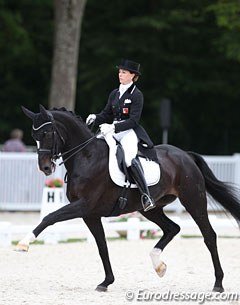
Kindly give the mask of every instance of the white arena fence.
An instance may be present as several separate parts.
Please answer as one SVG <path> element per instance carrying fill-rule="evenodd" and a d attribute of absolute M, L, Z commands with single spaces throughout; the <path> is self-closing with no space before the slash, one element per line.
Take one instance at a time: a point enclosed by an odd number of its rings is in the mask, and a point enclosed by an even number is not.
<path fill-rule="evenodd" d="M 43 188 L 46 180 L 54 177 L 64 179 L 65 173 L 66 172 L 64 166 L 57 166 L 54 174 L 47 177 L 38 169 L 37 154 L 29 152 L 27 153 L 6 153 L 0 152 L 0 175 L 1 179 L 0 186 L 0 210 L 11 211 L 40 211 L 41 207 L 42 195 Z M 240 185 L 240 154 L 235 154 L 232 156 L 204 156 L 204 157 L 208 164 L 215 174 L 218 179 L 235 184 L 238 188 Z M 176 199 L 175 203 L 171 204 L 166 207 L 166 210 L 177 212 L 183 211 L 184 209 Z M 208 208 L 211 209 L 211 204 Z"/>
<path fill-rule="evenodd" d="M 62 223 L 58 223 L 53 226 L 48 227 L 38 238 L 37 241 L 42 241 L 46 244 L 57 244 L 58 242 L 67 240 L 72 238 L 79 239 L 77 238 L 85 239 L 89 242 L 93 242 L 94 238 L 85 224 L 80 218 L 77 224 L 73 224 L 64 222 Z M 154 231 L 160 233 L 159 237 L 162 235 L 161 231 L 157 225 L 149 221 L 142 221 L 138 218 L 133 218 L 128 218 L 127 221 L 120 222 L 107 218 L 103 218 L 103 226 L 107 237 L 116 236 L 121 232 L 121 233 L 125 232 L 127 240 L 132 241 L 141 239 L 141 232 L 145 231 Z M 0 222 L 0 247 L 7 247 L 11 246 L 12 242 L 16 240 L 16 236 L 21 236 L 21 238 L 27 233 L 32 231 L 34 227 L 31 225 L 15 225 L 8 222 Z M 216 215 L 210 215 L 209 219 L 214 229 L 224 237 L 235 237 L 239 235 L 238 226 L 227 218 Z M 200 230 L 191 218 L 183 218 L 180 216 L 171 216 L 171 220 L 177 223 L 181 228 L 180 234 L 176 237 L 184 237 L 201 236 Z"/>
<path fill-rule="evenodd" d="M 15 211 L 40 211 L 41 207 L 42 195 L 44 185 L 46 180 L 56 177 L 57 178 L 64 179 L 65 171 L 66 173 L 64 166 L 57 166 L 54 174 L 47 177 L 38 169 L 37 153 L 33 153 L 29 152 L 25 153 L 6 153 L 0 152 L 0 175 L 1 179 L 0 186 L 0 210 Z"/>

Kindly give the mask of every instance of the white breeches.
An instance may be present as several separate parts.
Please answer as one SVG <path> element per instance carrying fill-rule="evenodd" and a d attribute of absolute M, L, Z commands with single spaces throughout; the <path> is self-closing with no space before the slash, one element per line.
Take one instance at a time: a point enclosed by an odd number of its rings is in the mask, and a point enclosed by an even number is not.
<path fill-rule="evenodd" d="M 131 166 L 132 158 L 133 160 L 136 156 L 138 151 L 138 139 L 133 129 L 128 130 L 124 131 L 114 134 L 114 136 L 121 144 L 123 148 L 125 155 L 125 160 L 127 167 Z"/>

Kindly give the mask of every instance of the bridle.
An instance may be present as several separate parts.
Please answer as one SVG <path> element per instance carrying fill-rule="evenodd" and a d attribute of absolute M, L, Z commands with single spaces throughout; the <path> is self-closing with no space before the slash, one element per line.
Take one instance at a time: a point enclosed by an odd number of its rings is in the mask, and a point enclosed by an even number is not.
<path fill-rule="evenodd" d="M 37 131 L 47 125 L 51 125 L 52 127 L 52 131 L 53 137 L 52 141 L 54 146 L 50 149 L 49 149 L 38 147 L 37 150 L 38 155 L 42 154 L 43 153 L 48 153 L 52 156 L 50 158 L 54 168 L 55 168 L 56 164 L 55 163 L 56 160 L 63 157 L 68 154 L 71 153 L 67 158 L 59 164 L 59 166 L 65 163 L 66 162 L 76 154 L 82 150 L 91 142 L 97 137 L 98 133 L 98 131 L 97 130 L 96 134 L 84 142 L 68 150 L 63 153 L 60 153 L 59 148 L 57 136 L 58 137 L 60 138 L 63 145 L 65 144 L 65 141 L 59 130 L 56 125 L 56 123 L 52 114 L 50 111 L 47 111 L 50 121 L 44 123 L 38 127 L 34 127 L 34 125 L 32 125 L 32 127 L 33 131 Z"/>
<path fill-rule="evenodd" d="M 50 121 L 44 123 L 38 127 L 34 127 L 34 125 L 32 125 L 32 130 L 34 131 L 38 131 L 43 128 L 43 127 L 48 125 L 52 125 L 52 139 L 53 145 L 51 149 L 41 148 L 42 147 L 37 147 L 37 153 L 40 154 L 44 153 L 48 153 L 51 155 L 51 159 L 52 161 L 56 161 L 59 157 L 58 158 L 59 152 L 59 147 L 57 137 L 58 135 L 61 140 L 64 146 L 65 142 L 65 141 L 57 127 L 53 116 L 51 112 L 48 111 L 48 115 L 50 119 Z"/>

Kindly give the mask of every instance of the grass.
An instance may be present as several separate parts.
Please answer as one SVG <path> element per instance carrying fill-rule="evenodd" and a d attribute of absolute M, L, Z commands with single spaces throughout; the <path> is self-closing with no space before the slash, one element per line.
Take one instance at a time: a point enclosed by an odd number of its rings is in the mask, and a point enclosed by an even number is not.
<path fill-rule="evenodd" d="M 44 242 L 40 240 L 38 241 L 39 240 L 35 241 L 32 243 L 30 244 L 33 245 L 35 244 L 38 245 L 40 244 L 40 245 L 44 244 Z M 17 245 L 19 241 L 12 241 L 12 245 Z"/>

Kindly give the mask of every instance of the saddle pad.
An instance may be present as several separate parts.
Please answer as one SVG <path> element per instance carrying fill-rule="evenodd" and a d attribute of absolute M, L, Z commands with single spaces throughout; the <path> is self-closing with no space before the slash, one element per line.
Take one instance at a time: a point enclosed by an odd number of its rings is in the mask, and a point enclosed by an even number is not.
<path fill-rule="evenodd" d="M 119 169 L 117 160 L 116 156 L 117 146 L 115 139 L 113 138 L 111 134 L 108 134 L 104 137 L 109 147 L 109 173 L 112 180 L 115 184 L 122 187 L 126 185 L 129 186 L 129 183 L 126 184 L 125 180 L 125 176 L 121 170 Z M 146 181 L 148 186 L 152 186 L 158 183 L 160 179 L 160 166 L 156 162 L 149 160 L 144 159 L 146 158 L 139 158 L 143 168 Z M 137 188 L 137 184 L 131 184 L 131 188 Z"/>

